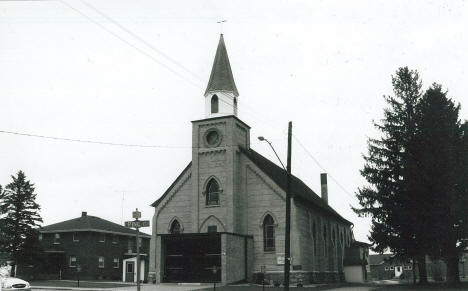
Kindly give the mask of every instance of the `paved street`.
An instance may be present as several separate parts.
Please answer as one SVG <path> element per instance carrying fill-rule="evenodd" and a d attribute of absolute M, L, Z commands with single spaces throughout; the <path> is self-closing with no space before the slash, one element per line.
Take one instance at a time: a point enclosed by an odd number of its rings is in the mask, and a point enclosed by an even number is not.
<path fill-rule="evenodd" d="M 172 284 L 166 283 L 168 284 L 160 284 L 156 285 L 152 284 L 141 284 L 141 291 L 185 291 L 201 289 L 208 288 L 212 286 L 212 284 L 202 284 L 198 285 L 194 284 L 183 284 L 185 285 Z M 94 291 L 107 291 L 111 290 L 122 291 L 136 291 L 136 285 L 130 285 L 123 287 L 99 288 L 86 288 L 64 287 L 49 287 L 45 286 L 41 287 L 34 287 L 34 285 L 32 290 L 36 291 L 46 291 L 69 290 Z"/>

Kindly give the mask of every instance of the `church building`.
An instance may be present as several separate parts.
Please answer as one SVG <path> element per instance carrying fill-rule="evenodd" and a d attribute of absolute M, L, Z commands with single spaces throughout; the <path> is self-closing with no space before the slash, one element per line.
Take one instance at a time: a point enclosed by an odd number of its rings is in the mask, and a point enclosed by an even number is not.
<path fill-rule="evenodd" d="M 192 160 L 162 195 L 152 205 L 155 210 L 152 222 L 152 236 L 150 244 L 150 265 L 149 276 L 156 282 L 214 282 L 229 283 L 243 281 L 254 281 L 260 272 L 264 272 L 267 280 L 281 284 L 283 279 L 284 261 L 286 171 L 250 147 L 250 127 L 236 116 L 239 94 L 235 84 L 224 40 L 221 34 L 208 84 L 204 94 L 205 104 L 205 119 L 192 121 Z M 321 174 L 321 197 L 298 178 L 293 175 L 291 185 L 291 284 L 300 281 L 304 283 L 342 281 L 344 277 L 343 268 L 344 249 L 353 241 L 352 223 L 346 220 L 328 205 L 327 174 Z"/>

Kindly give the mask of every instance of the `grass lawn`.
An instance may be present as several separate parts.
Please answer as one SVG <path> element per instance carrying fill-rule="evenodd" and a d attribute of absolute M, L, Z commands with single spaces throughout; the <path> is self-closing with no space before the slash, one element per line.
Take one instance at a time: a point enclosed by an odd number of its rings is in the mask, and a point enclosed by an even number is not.
<path fill-rule="evenodd" d="M 118 282 L 113 282 L 91 281 L 80 281 L 80 287 L 87 288 L 107 288 L 111 289 L 112 288 L 129 286 L 129 284 L 125 284 Z M 77 287 L 77 283 L 76 281 L 72 281 L 64 280 L 65 281 L 57 280 L 45 280 L 43 281 L 31 281 L 30 284 L 33 287 L 43 286 L 62 287 Z"/>
<path fill-rule="evenodd" d="M 352 287 L 363 287 L 362 290 L 381 291 L 397 290 L 398 291 L 423 290 L 468 290 L 468 282 L 463 282 L 458 286 L 454 287 L 448 286 L 442 283 L 432 283 L 428 285 L 418 286 L 420 285 L 415 286 L 411 284 L 393 284 L 389 285 L 379 284 L 362 284 L 344 283 L 326 284 L 307 287 L 296 288 L 291 286 L 290 290 L 295 291 L 299 291 L 302 289 L 313 291 L 326 290 L 331 290 L 335 289 L 342 288 L 343 291 L 347 290 L 346 287 L 356 290 L 357 289 Z M 262 286 L 223 286 L 221 287 L 217 287 L 216 290 L 223 291 L 262 291 Z M 284 287 L 276 287 L 266 286 L 264 291 L 282 291 Z M 205 291 L 213 290 L 213 287 L 197 290 L 198 291 L 207 290 Z M 358 291 L 361 288 L 357 288 Z"/>
<path fill-rule="evenodd" d="M 407 285 L 409 284 L 396 285 L 380 286 L 372 290 L 386 291 L 389 290 L 397 290 L 401 291 L 412 290 L 468 290 L 468 282 L 462 282 L 460 285 L 456 286 L 451 286 L 444 283 L 431 283 L 427 285 Z"/>

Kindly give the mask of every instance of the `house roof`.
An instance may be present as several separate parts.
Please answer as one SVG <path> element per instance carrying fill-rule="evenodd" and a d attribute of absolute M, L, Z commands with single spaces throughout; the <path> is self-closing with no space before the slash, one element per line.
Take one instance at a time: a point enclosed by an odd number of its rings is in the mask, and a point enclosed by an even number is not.
<path fill-rule="evenodd" d="M 137 231 L 123 226 L 100 218 L 95 216 L 90 216 L 86 214 L 81 215 L 83 216 L 77 218 L 68 220 L 53 224 L 42 227 L 39 231 L 42 233 L 54 233 L 67 232 L 88 231 L 108 233 L 112 233 L 124 235 L 135 235 Z M 150 238 L 151 236 L 145 233 L 140 232 L 140 236 Z"/>
<path fill-rule="evenodd" d="M 378 265 L 383 264 L 386 260 L 390 259 L 393 255 L 394 254 L 370 254 L 369 257 L 369 265 Z"/>
<path fill-rule="evenodd" d="M 220 37 L 215 57 L 209 81 L 205 92 L 205 96 L 212 92 L 217 92 L 221 91 L 233 93 L 236 97 L 239 95 L 234 80 L 228 56 L 224 41 L 223 34 L 221 34 Z"/>
<path fill-rule="evenodd" d="M 319 209 L 345 223 L 353 224 L 341 216 L 302 181 L 292 174 L 291 187 L 291 196 L 308 204 Z M 252 149 L 247 149 L 240 147 L 241 151 L 258 167 L 281 188 L 286 192 L 286 180 L 287 174 L 285 170 L 261 155 Z"/>

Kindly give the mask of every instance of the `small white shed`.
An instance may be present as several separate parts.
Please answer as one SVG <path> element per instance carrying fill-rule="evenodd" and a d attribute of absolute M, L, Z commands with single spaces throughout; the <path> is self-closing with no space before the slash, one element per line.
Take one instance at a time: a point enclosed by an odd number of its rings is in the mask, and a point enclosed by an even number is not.
<path fill-rule="evenodd" d="M 123 269 L 122 267 L 123 276 L 122 274 L 123 282 L 137 282 L 137 271 L 136 267 L 137 265 L 137 261 L 136 257 L 132 257 L 123 260 Z M 140 257 L 140 282 L 143 282 L 145 279 L 145 261 L 144 259 Z"/>

